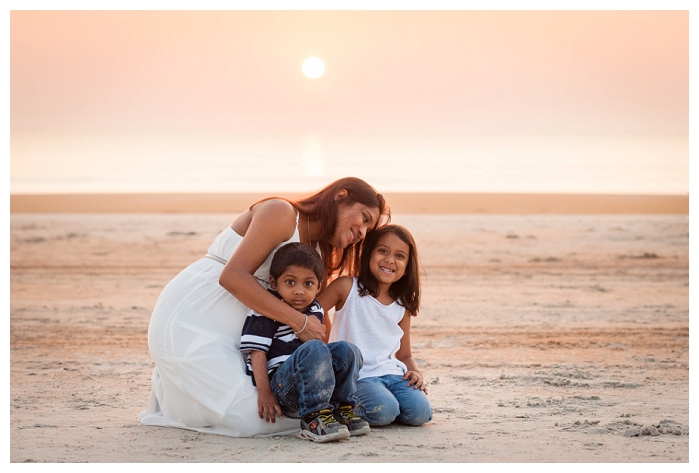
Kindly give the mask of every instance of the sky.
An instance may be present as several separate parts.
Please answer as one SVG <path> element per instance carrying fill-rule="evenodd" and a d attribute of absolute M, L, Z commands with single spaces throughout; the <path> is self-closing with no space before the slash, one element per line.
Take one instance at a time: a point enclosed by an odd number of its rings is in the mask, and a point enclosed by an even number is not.
<path fill-rule="evenodd" d="M 312 12 L 202 11 L 13 11 L 10 17 L 11 131 L 178 130 L 206 130 L 296 132 L 311 128 L 318 131 L 483 129 L 501 131 L 688 132 L 689 12 L 665 11 L 497 11 L 371 12 L 363 11 Z M 327 69 L 322 79 L 310 80 L 300 74 L 299 65 L 308 55 L 322 58 Z"/>
<path fill-rule="evenodd" d="M 434 150 L 447 173 L 465 159 L 496 163 L 486 178 L 497 181 L 497 169 L 513 162 L 543 170 L 552 166 L 519 157 L 523 143 L 537 143 L 528 154 L 566 148 L 561 160 L 582 143 L 596 143 L 588 152 L 599 157 L 599 148 L 613 149 L 620 161 L 614 164 L 622 173 L 631 156 L 642 155 L 648 139 L 655 140 L 646 162 L 639 164 L 646 174 L 636 187 L 620 173 L 620 183 L 568 185 L 573 191 L 688 192 L 689 80 L 689 11 L 11 11 L 10 16 L 10 95 L 11 191 L 58 189 L 45 170 L 60 167 L 61 148 L 73 154 L 92 153 L 94 169 L 91 185 L 98 186 L 99 156 L 138 136 L 229 136 L 242 138 L 229 146 L 233 154 L 257 149 L 260 153 L 306 156 L 318 147 L 323 162 L 308 165 L 329 177 L 336 158 L 373 147 L 376 159 L 398 160 L 395 155 L 406 151 L 405 142 Z M 321 57 L 327 69 L 319 79 L 310 79 L 301 74 L 301 63 L 309 56 Z M 651 177 L 660 168 L 673 168 L 665 187 L 652 187 Z M 545 185 L 563 176 L 554 169 L 531 189 L 556 190 Z M 419 172 L 404 180 L 407 189 L 419 179 L 420 165 L 409 164 L 400 172 Z M 63 191 L 81 180 L 64 169 Z M 517 189 L 515 176 L 494 190 Z M 501 148 L 472 144 L 474 135 Z M 619 149 L 619 137 L 627 137 L 628 149 Z M 152 160 L 168 159 L 161 147 Z M 93 145 L 69 147 L 76 139 Z M 416 164 L 430 157 L 412 154 Z M 608 156 L 589 166 L 603 166 Z M 575 137 L 562 147 L 562 137 Z M 110 136 L 97 145 L 96 136 Z M 220 157 L 224 147 L 210 152 Z M 507 149 L 517 149 L 506 161 Z M 152 158 L 140 154 L 139 163 Z M 313 178 L 313 171 L 298 175 Z M 352 172 L 344 167 L 335 173 Z"/>

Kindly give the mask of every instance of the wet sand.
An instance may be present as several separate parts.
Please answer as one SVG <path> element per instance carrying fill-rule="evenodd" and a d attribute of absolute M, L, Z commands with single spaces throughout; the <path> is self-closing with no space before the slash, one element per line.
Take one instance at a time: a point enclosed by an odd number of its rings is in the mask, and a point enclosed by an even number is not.
<path fill-rule="evenodd" d="M 412 214 L 394 210 L 394 222 L 407 226 L 416 237 L 425 272 L 423 308 L 413 323 L 413 352 L 428 379 L 435 420 L 418 429 L 397 425 L 373 429 L 370 434 L 323 446 L 292 437 L 231 438 L 177 429 L 141 426 L 135 418 L 148 402 L 152 367 L 146 337 L 150 313 L 163 286 L 184 267 L 204 254 L 215 235 L 233 220 L 235 213 L 11 213 L 10 220 L 10 462 L 637 462 L 689 462 L 689 218 L 687 214 L 450 214 Z"/>
<path fill-rule="evenodd" d="M 386 199 L 394 213 L 461 214 L 668 214 L 688 214 L 690 198 L 686 195 L 621 195 L 585 194 L 513 194 L 491 193 L 385 193 Z M 10 196 L 11 213 L 74 212 L 107 213 L 237 213 L 245 211 L 251 204 L 269 196 L 265 193 L 254 194 L 248 193 L 199 193 L 155 194 L 22 194 Z M 279 197 L 295 199 L 304 195 L 280 192 Z"/>

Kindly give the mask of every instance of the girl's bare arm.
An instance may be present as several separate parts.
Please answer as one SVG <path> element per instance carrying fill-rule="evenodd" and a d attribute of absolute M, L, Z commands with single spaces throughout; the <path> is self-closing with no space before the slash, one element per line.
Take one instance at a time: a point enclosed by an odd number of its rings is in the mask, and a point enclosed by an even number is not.
<path fill-rule="evenodd" d="M 400 347 L 396 354 L 396 358 L 404 363 L 408 371 L 404 374 L 403 379 L 409 379 L 408 386 L 413 385 L 415 389 L 419 389 L 423 391 L 427 394 L 427 390 L 423 375 L 412 355 L 411 351 L 410 330 L 411 315 L 406 311 L 402 319 L 398 324 L 404 333 L 403 337 L 401 339 Z"/>
<path fill-rule="evenodd" d="M 279 244 L 291 238 L 295 229 L 296 210 L 287 202 L 279 200 L 269 200 L 261 203 L 253 207 L 248 225 L 242 240 L 222 271 L 219 283 L 242 303 L 260 314 L 287 325 L 299 332 L 306 322 L 306 328 L 298 335 L 301 340 L 325 339 L 325 328 L 316 317 L 308 317 L 295 310 L 265 290 L 253 275 L 259 267 Z"/>
<path fill-rule="evenodd" d="M 353 278 L 344 276 L 332 281 L 316 298 L 323 308 L 325 312 L 333 308 L 337 310 L 341 309 L 351 289 L 353 282 Z"/>
<path fill-rule="evenodd" d="M 328 311 L 333 308 L 337 310 L 341 309 L 351 289 L 353 281 L 351 277 L 340 277 L 327 286 L 316 298 L 323 308 L 325 313 L 323 323 L 326 328 L 325 343 L 328 343 L 330 332 L 332 327 L 332 323 L 329 318 Z"/>

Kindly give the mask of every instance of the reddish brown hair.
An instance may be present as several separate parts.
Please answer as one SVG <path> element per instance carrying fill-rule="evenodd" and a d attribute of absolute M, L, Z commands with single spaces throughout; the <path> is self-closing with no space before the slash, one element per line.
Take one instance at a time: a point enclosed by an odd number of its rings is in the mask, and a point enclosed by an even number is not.
<path fill-rule="evenodd" d="M 371 186 L 361 179 L 353 177 L 347 177 L 335 181 L 316 193 L 296 201 L 280 198 L 288 202 L 311 221 L 321 221 L 321 229 L 318 239 L 327 276 L 325 280 L 326 284 L 333 276 L 346 275 L 356 275 L 359 265 L 359 248 L 361 242 L 350 245 L 343 249 L 333 247 L 329 242 L 332 238 L 336 230 L 339 204 L 350 206 L 356 203 L 360 203 L 371 208 L 378 208 L 380 216 L 374 228 L 390 222 L 390 209 L 386 204 L 384 197 Z M 346 190 L 348 195 L 336 201 L 335 197 L 341 190 Z M 267 200 L 280 197 L 271 197 L 263 200 Z"/>

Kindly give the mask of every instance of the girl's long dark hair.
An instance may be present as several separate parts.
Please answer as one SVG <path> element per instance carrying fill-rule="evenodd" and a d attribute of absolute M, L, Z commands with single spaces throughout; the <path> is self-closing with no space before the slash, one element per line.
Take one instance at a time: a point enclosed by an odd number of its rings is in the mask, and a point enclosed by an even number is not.
<path fill-rule="evenodd" d="M 379 294 L 379 283 L 371 271 L 369 263 L 373 252 L 379 241 L 386 234 L 393 233 L 409 246 L 409 256 L 404 275 L 390 286 L 389 295 L 408 311 L 411 315 L 416 316 L 419 310 L 421 292 L 419 270 L 419 261 L 416 244 L 413 237 L 407 229 L 399 225 L 385 225 L 368 233 L 362 244 L 358 280 L 358 288 L 361 296 L 370 295 L 377 298 Z"/>
<path fill-rule="evenodd" d="M 372 208 L 378 208 L 380 215 L 376 225 L 390 222 L 390 210 L 385 201 L 384 197 L 371 186 L 361 179 L 353 177 L 347 177 L 335 181 L 316 193 L 296 201 L 282 198 L 287 201 L 298 211 L 307 216 L 310 221 L 321 221 L 321 231 L 318 241 L 327 275 L 325 279 L 326 284 L 333 276 L 346 275 L 356 276 L 359 265 L 359 248 L 361 242 L 350 245 L 343 249 L 333 247 L 329 242 L 334 235 L 337 223 L 338 211 L 338 204 L 350 205 L 360 203 Z M 335 196 L 343 189 L 347 191 L 347 195 L 335 202 Z M 254 204 L 250 208 L 254 207 L 257 203 L 280 197 L 270 197 Z"/>

